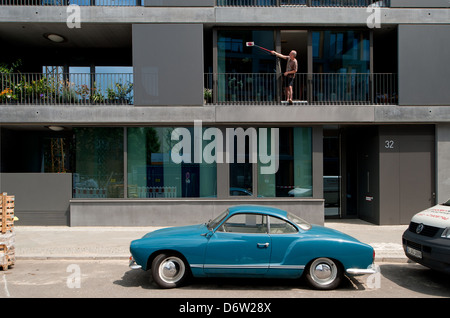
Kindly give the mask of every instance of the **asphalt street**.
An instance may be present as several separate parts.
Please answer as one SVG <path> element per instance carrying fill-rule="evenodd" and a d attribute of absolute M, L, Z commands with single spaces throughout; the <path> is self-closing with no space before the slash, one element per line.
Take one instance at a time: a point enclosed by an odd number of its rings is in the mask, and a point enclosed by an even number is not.
<path fill-rule="evenodd" d="M 400 262 L 392 263 L 384 262 L 378 263 L 379 274 L 358 276 L 345 279 L 339 289 L 330 291 L 322 291 L 312 290 L 303 280 L 255 279 L 193 279 L 189 285 L 175 289 L 161 289 L 153 282 L 150 272 L 129 269 L 127 260 L 114 259 L 92 260 L 21 260 L 13 268 L 6 271 L 0 271 L 0 298 L 152 298 L 157 299 L 178 298 L 178 302 L 187 299 L 218 298 L 223 299 L 262 299 L 281 298 L 290 299 L 313 298 L 450 298 L 450 278 L 414 263 Z"/>

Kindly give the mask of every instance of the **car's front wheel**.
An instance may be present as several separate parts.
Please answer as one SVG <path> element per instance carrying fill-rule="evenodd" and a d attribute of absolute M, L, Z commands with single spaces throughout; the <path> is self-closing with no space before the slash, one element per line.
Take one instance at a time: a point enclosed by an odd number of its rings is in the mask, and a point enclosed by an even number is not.
<path fill-rule="evenodd" d="M 306 269 L 306 278 L 308 282 L 312 287 L 316 289 L 327 290 L 334 289 L 338 287 L 341 281 L 343 273 L 342 269 L 339 263 L 331 259 L 327 258 L 317 258 L 308 265 Z"/>
<path fill-rule="evenodd" d="M 184 260 L 180 257 L 176 255 L 163 253 L 156 256 L 152 263 L 152 273 L 153 279 L 156 283 L 156 284 L 162 288 L 173 288 L 181 286 L 185 281 L 189 274 L 189 270 Z"/>

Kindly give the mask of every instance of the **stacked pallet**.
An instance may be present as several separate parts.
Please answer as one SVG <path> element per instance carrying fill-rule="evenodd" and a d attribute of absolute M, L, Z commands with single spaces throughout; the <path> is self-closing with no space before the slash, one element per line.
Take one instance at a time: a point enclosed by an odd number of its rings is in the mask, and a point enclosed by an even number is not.
<path fill-rule="evenodd" d="M 7 270 L 7 269 L 15 264 L 15 243 L 14 220 L 14 196 L 8 196 L 7 193 L 2 193 L 0 199 L 0 266 L 3 270 Z"/>

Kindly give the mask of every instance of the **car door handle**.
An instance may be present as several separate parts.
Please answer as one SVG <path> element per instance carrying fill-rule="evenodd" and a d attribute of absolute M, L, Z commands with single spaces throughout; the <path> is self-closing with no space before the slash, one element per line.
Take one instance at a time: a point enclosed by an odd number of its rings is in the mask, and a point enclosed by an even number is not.
<path fill-rule="evenodd" d="M 267 248 L 269 245 L 269 243 L 257 243 L 257 247 L 260 248 Z"/>

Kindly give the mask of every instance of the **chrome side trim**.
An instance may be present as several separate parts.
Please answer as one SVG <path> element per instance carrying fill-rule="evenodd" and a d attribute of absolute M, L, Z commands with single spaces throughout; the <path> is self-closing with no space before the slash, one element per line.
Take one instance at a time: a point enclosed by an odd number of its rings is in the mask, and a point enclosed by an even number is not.
<path fill-rule="evenodd" d="M 305 266 L 303 265 L 273 265 L 271 264 L 269 268 L 280 269 L 291 269 L 300 270 L 304 270 Z"/>
<path fill-rule="evenodd" d="M 264 264 L 258 264 L 242 265 L 238 265 L 216 264 L 204 264 L 206 265 L 198 264 L 190 264 L 190 267 L 193 268 L 215 269 L 221 268 L 228 269 L 241 269 L 239 268 L 245 269 L 256 268 L 261 269 L 259 268 L 278 269 L 289 269 L 302 270 L 306 267 L 303 265 L 286 265 Z"/>
<path fill-rule="evenodd" d="M 227 268 L 225 269 L 237 269 L 241 268 L 245 269 L 254 268 L 269 268 L 269 265 L 267 264 L 261 264 L 241 265 L 236 265 L 216 264 L 205 264 L 204 267 L 206 269 Z"/>

